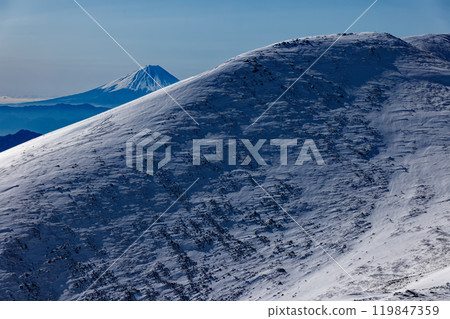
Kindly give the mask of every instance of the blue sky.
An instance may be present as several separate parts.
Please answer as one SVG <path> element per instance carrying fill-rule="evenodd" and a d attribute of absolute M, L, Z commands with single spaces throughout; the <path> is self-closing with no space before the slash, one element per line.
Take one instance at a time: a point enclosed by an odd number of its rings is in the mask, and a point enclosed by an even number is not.
<path fill-rule="evenodd" d="M 373 0 L 318 0 L 234 1 L 186 1 L 166 0 L 162 1 L 122 0 L 77 0 L 142 64 L 159 64 L 177 77 L 183 79 L 209 69 L 240 53 L 283 40 L 311 35 L 338 33 L 343 31 Z M 91 89 L 137 69 L 136 65 L 88 18 L 72 0 L 0 0 L 0 96 L 4 95 L 16 97 L 48 97 L 59 96 Z M 399 37 L 418 34 L 450 32 L 450 0 L 380 0 L 349 32 L 369 31 L 388 32 Z"/>

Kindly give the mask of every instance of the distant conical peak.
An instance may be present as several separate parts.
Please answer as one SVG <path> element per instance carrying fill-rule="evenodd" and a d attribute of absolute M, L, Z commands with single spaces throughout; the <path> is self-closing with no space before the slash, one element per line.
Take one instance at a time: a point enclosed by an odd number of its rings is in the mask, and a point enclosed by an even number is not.
<path fill-rule="evenodd" d="M 115 91 L 123 89 L 127 89 L 135 91 L 141 90 L 146 91 L 154 91 L 160 88 L 174 83 L 179 80 L 158 65 L 148 65 L 118 79 L 104 85 L 100 89 L 108 91 Z"/>

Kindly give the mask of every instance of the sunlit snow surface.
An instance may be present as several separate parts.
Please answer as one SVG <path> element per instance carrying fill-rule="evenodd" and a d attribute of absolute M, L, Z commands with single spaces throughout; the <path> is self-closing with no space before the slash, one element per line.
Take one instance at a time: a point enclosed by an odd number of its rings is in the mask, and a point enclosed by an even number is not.
<path fill-rule="evenodd" d="M 312 37 L 283 42 L 240 55 L 210 71 L 167 87 L 167 91 L 199 122 L 199 127 L 161 90 L 109 111 L 38 138 L 0 154 L 0 226 L 1 246 L 0 269 L 0 298 L 8 300 L 129 300 L 208 300 L 449 299 L 450 215 L 450 106 L 449 102 L 450 62 L 387 34 L 361 33 L 346 35 L 253 126 L 249 125 L 336 39 L 337 35 Z M 230 166 L 223 162 L 192 166 L 192 142 L 193 138 L 248 138 L 254 143 L 259 139 L 283 138 L 314 139 L 325 161 L 325 167 L 309 162 L 301 166 L 279 166 L 279 151 L 266 144 L 261 151 L 269 165 Z M 152 177 L 127 167 L 125 163 L 125 141 L 143 129 L 149 129 L 172 137 L 172 160 Z M 83 294 L 102 272 L 162 214 L 181 193 L 198 177 L 198 182 L 91 288 Z M 252 177 L 311 235 L 306 234 L 253 182 Z M 294 162 L 299 150 L 293 148 L 287 163 Z M 241 148 L 240 160 L 248 154 Z M 330 255 L 341 265 L 345 272 L 332 260 Z"/>

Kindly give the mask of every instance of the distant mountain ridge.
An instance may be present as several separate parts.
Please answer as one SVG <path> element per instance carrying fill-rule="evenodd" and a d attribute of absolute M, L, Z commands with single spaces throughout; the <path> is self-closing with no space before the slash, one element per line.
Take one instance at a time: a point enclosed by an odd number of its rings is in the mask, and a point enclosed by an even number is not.
<path fill-rule="evenodd" d="M 1 152 L 8 149 L 32 139 L 37 137 L 41 135 L 41 134 L 34 132 L 26 130 L 21 130 L 17 132 L 17 133 L 4 136 L 0 136 L 0 152 Z"/>
<path fill-rule="evenodd" d="M 39 104 L 37 105 L 29 105 L 21 107 L 16 107 L 4 105 L 0 105 L 0 135 L 13 134 L 22 129 L 44 134 L 90 117 L 96 115 L 109 109 L 104 107 L 97 107 L 87 104 L 72 105 L 68 104 L 44 105 Z"/>
<path fill-rule="evenodd" d="M 99 107 L 107 107 L 111 108 L 128 102 L 160 89 L 162 87 L 168 86 L 179 81 L 176 77 L 171 74 L 159 65 L 148 65 L 143 68 L 96 88 L 88 91 L 72 95 L 36 102 L 24 103 L 24 105 L 44 105 L 67 104 L 90 104 Z"/>
<path fill-rule="evenodd" d="M 44 134 L 82 120 L 100 113 L 112 108 L 129 102 L 152 92 L 156 91 L 162 87 L 168 86 L 179 81 L 177 78 L 158 65 L 149 65 L 94 89 L 82 93 L 46 100 L 42 100 L 23 103 L 12 103 L 8 105 L 0 105 L 0 135 L 13 134 L 22 129 L 24 129 Z"/>

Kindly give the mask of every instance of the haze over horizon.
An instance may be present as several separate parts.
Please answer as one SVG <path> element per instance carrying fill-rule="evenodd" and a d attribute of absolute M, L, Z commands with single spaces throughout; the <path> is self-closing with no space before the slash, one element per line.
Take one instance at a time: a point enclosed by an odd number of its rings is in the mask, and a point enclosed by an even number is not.
<path fill-rule="evenodd" d="M 338 33 L 343 31 L 373 0 L 361 1 L 351 0 L 338 3 L 328 0 L 311 3 L 306 1 L 247 1 L 243 3 L 238 1 L 218 2 L 197 1 L 189 4 L 179 0 L 167 1 L 137 1 L 128 2 L 99 0 L 95 1 L 79 0 L 81 4 L 143 65 L 158 64 L 177 77 L 183 79 L 205 71 L 240 53 L 284 40 L 312 35 Z M 80 9 L 73 1 L 44 0 L 37 2 L 29 0 L 0 0 L 0 96 L 23 97 L 55 97 L 89 90 L 133 71 L 138 68 Z M 450 8 L 450 3 L 441 0 L 425 1 L 416 0 L 412 1 L 401 0 L 393 2 L 380 0 L 349 32 L 373 31 L 390 33 L 398 37 L 430 33 L 449 33 L 449 25 L 446 15 Z"/>

